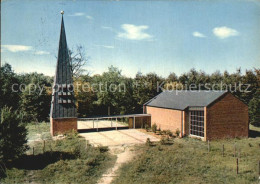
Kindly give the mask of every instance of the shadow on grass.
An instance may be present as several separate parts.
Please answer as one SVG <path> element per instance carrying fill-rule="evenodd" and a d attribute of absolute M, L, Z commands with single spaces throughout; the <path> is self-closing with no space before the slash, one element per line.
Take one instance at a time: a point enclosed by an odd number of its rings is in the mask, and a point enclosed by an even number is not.
<path fill-rule="evenodd" d="M 260 132 L 255 130 L 249 130 L 249 137 L 251 138 L 255 138 L 260 137 Z"/>
<path fill-rule="evenodd" d="M 13 168 L 29 170 L 39 170 L 44 168 L 50 164 L 54 163 L 60 160 L 75 159 L 75 155 L 66 152 L 62 152 L 56 151 L 54 152 L 46 152 L 41 154 L 35 155 L 25 155 L 18 159 L 10 162 L 6 163 L 6 167 L 9 168 Z"/>

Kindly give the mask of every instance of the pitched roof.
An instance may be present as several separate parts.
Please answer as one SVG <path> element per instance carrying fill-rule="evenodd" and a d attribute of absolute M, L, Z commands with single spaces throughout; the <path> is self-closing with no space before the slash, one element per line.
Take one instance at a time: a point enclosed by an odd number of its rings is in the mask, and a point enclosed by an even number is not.
<path fill-rule="evenodd" d="M 226 93 L 228 92 L 226 91 L 188 91 L 185 90 L 181 91 L 173 90 L 171 91 L 165 91 L 156 96 L 146 103 L 143 105 L 150 106 L 163 108 L 174 109 L 183 110 L 187 108 L 192 106 L 199 107 L 204 107 L 209 105 L 217 99 Z"/>

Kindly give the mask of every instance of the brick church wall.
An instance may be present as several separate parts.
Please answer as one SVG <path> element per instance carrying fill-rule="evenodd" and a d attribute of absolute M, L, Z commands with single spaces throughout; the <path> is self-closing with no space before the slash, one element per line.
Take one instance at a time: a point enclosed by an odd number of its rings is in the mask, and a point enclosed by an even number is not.
<path fill-rule="evenodd" d="M 232 95 L 232 94 L 229 93 L 210 106 L 206 108 L 206 140 L 218 139 L 223 138 L 246 137 L 248 137 L 249 125 L 248 108 L 249 107 L 237 98 Z"/>

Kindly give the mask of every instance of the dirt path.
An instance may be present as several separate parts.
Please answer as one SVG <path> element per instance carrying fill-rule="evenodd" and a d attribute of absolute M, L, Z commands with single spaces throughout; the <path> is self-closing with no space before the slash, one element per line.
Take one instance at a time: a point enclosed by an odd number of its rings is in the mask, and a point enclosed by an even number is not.
<path fill-rule="evenodd" d="M 113 146 L 115 147 L 110 147 L 110 152 L 118 157 L 113 167 L 107 170 L 106 173 L 103 174 L 101 179 L 98 182 L 98 184 L 110 184 L 115 177 L 117 177 L 117 172 L 121 165 L 128 162 L 132 159 L 135 154 L 135 152 L 133 148 L 133 146 Z"/>

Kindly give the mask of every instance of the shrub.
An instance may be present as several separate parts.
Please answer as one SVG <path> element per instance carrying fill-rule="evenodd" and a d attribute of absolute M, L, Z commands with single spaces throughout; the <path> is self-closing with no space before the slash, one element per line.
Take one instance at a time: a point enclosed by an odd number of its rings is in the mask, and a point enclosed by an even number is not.
<path fill-rule="evenodd" d="M 178 129 L 176 129 L 175 133 L 178 138 L 180 134 L 180 130 Z"/>
<path fill-rule="evenodd" d="M 161 137 L 160 141 L 161 145 L 165 145 L 168 144 L 169 140 L 167 137 Z"/>
<path fill-rule="evenodd" d="M 166 135 L 167 131 L 166 133 L 166 130 L 164 130 L 160 133 L 162 133 L 162 135 Z"/>
<path fill-rule="evenodd" d="M 25 144 L 27 141 L 26 137 L 27 135 L 27 130 L 22 120 L 23 120 L 23 115 L 17 111 L 12 111 L 11 108 L 5 107 L 1 109 L 0 118 L 0 161 L 5 161 L 9 159 L 13 159 L 18 157 L 22 155 L 28 148 Z"/>
<path fill-rule="evenodd" d="M 152 144 L 151 140 L 149 139 L 151 138 L 147 138 L 146 140 L 146 144 L 147 146 L 151 146 Z"/>
<path fill-rule="evenodd" d="M 166 136 L 167 135 L 171 137 L 173 136 L 173 133 L 169 130 L 167 130 L 166 132 Z"/>
<path fill-rule="evenodd" d="M 152 132 L 156 133 L 157 127 L 158 126 L 154 123 L 151 128 L 152 128 Z"/>
<path fill-rule="evenodd" d="M 106 146 L 100 146 L 99 149 L 100 152 L 103 153 L 109 151 L 109 148 Z"/>

